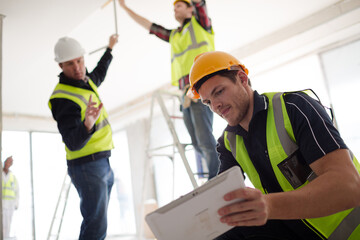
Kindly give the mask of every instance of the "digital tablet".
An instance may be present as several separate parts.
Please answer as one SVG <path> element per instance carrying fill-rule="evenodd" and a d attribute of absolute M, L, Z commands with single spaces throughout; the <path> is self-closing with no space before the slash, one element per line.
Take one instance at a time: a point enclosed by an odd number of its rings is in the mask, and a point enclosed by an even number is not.
<path fill-rule="evenodd" d="M 145 218 L 151 230 L 158 240 L 209 240 L 215 238 L 234 227 L 232 227 L 220 222 L 220 217 L 217 212 L 221 207 L 240 200 L 226 201 L 222 198 L 228 192 L 245 187 L 244 180 L 241 170 L 238 166 L 235 166 L 213 178 L 204 184 L 185 195 L 160 208 L 153 212 L 148 214 Z"/>

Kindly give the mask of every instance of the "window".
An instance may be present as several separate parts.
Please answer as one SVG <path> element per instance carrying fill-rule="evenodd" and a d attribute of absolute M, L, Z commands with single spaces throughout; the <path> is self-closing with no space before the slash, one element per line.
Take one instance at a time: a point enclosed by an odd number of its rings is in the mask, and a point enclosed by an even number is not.
<path fill-rule="evenodd" d="M 69 181 L 67 173 L 65 151 L 60 134 L 48 133 L 32 133 L 24 132 L 4 131 L 2 140 L 3 144 L 3 152 L 2 156 L 3 160 L 12 155 L 14 159 L 14 163 L 11 169 L 17 177 L 20 188 L 20 199 L 19 208 L 14 214 L 11 234 L 19 239 L 32 239 L 33 232 L 32 228 L 35 227 L 36 239 L 47 239 L 50 227 L 65 177 Z M 110 160 L 114 173 L 115 179 L 109 204 L 108 217 L 108 236 L 135 235 L 135 219 L 132 193 L 131 174 L 128 152 L 127 139 L 124 132 L 119 132 L 114 134 L 114 143 L 116 147 L 112 152 L 112 156 Z M 78 236 L 82 219 L 79 207 L 80 202 L 76 189 L 71 185 L 69 195 L 67 199 L 64 191 L 60 202 L 67 200 L 67 205 L 61 228 L 60 239 L 76 239 Z M 61 217 L 62 207 L 60 213 L 56 218 L 54 224 L 54 232 L 56 232 Z M 33 206 L 32 196 L 34 196 L 34 219 L 33 216 Z M 32 195 L 32 175 L 33 177 L 33 189 L 34 195 Z"/>

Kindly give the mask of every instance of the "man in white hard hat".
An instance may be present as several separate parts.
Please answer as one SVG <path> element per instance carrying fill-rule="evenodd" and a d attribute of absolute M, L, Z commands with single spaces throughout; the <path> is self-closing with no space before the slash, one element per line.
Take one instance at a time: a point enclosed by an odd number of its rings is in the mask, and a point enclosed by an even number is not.
<path fill-rule="evenodd" d="M 97 89 L 104 80 L 109 66 L 112 60 L 112 56 L 111 52 L 118 39 L 118 35 L 112 35 L 109 40 L 109 44 L 104 54 L 92 72 L 88 73 L 85 66 L 84 57 L 85 51 L 78 42 L 74 39 L 66 37 L 59 39 L 55 47 L 55 60 L 59 65 L 62 70 L 59 76 L 59 81 L 52 94 L 49 101 L 49 105 L 53 116 L 57 123 L 59 131 L 65 144 L 68 173 L 72 181 L 78 192 L 80 199 L 80 208 L 83 220 L 79 237 L 80 240 L 96 240 L 105 239 L 107 227 L 107 213 L 108 203 L 112 186 L 114 181 L 114 175 L 109 163 L 109 159 L 113 145 L 111 128 L 108 119 L 108 115 L 100 99 Z"/>
<path fill-rule="evenodd" d="M 15 176 L 10 169 L 13 164 L 13 157 L 11 156 L 5 160 L 3 168 L 2 179 L 2 189 L 3 223 L 3 234 L 4 238 L 9 238 L 10 236 L 11 224 L 14 211 L 18 209 L 19 203 L 19 189 L 18 182 Z"/>
<path fill-rule="evenodd" d="M 214 34 L 211 21 L 207 13 L 207 9 L 205 0 L 176 0 L 173 2 L 174 8 L 174 16 L 180 25 L 177 29 L 167 29 L 162 26 L 151 22 L 133 11 L 125 4 L 125 0 L 119 0 L 120 6 L 140 25 L 152 34 L 165 41 L 170 43 L 171 51 L 171 84 L 180 88 L 185 94 L 189 85 L 189 73 L 194 57 L 201 53 L 215 50 L 214 38 Z M 218 156 L 216 152 L 216 141 L 212 133 L 213 117 L 213 113 L 205 106 L 200 101 L 194 100 L 193 101 L 184 94 L 182 104 L 183 119 L 189 134 L 191 138 L 192 144 L 195 149 L 196 153 L 205 159 L 209 170 L 209 179 L 213 177 L 217 174 L 219 166 Z"/>

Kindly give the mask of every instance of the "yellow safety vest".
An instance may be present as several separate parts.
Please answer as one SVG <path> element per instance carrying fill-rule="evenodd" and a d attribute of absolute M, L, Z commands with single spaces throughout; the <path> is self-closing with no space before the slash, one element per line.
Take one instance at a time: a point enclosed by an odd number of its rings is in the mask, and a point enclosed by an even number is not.
<path fill-rule="evenodd" d="M 193 63 L 193 59 L 199 54 L 206 52 L 215 50 L 214 41 L 214 35 L 213 31 L 210 33 L 203 28 L 197 21 L 194 15 L 189 22 L 184 26 L 180 33 L 177 29 L 172 30 L 169 41 L 171 45 L 171 82 L 173 86 L 178 86 L 178 81 L 183 77 L 188 75 L 190 71 L 191 67 Z"/>
<path fill-rule="evenodd" d="M 108 114 L 103 106 L 99 117 L 95 124 L 95 131 L 85 146 L 79 150 L 71 151 L 65 144 L 66 156 L 67 160 L 71 160 L 75 159 L 99 152 L 113 149 L 112 132 L 111 127 L 108 120 Z M 90 95 L 92 95 L 92 101 L 95 102 L 97 107 L 101 102 L 96 86 L 90 78 L 89 83 L 94 92 L 90 90 L 80 88 L 64 84 L 58 83 L 53 92 L 48 103 L 50 109 L 52 108 L 50 100 L 56 98 L 61 98 L 68 99 L 79 105 L 81 109 L 81 120 L 84 121 L 85 117 L 85 113 Z"/>
<path fill-rule="evenodd" d="M 276 177 L 281 187 L 284 192 L 294 190 L 294 188 L 281 171 L 278 165 L 297 150 L 296 140 L 294 136 L 291 124 L 286 109 L 283 97 L 285 93 L 264 93 L 269 99 L 269 103 L 267 116 L 266 135 L 269 158 Z M 351 240 L 360 239 L 360 208 L 358 207 L 324 217 L 309 219 L 302 219 L 306 226 L 313 230 L 317 235 L 323 239 L 332 239 L 330 240 L 346 239 Z M 259 176 L 248 154 L 242 137 L 232 132 L 224 131 L 224 137 L 225 147 L 231 152 L 243 170 L 248 176 L 255 188 L 259 189 L 265 194 L 267 194 L 263 187 Z M 354 164 L 360 173 L 360 165 L 356 158 L 351 153 Z M 300 188 L 308 184 L 314 173 L 310 173 L 306 181 L 302 185 L 296 188 Z"/>
<path fill-rule="evenodd" d="M 9 177 L 7 182 L 6 183 L 2 182 L 2 198 L 6 200 L 12 200 L 16 199 L 16 195 L 15 191 L 17 183 L 15 178 L 11 171 L 10 173 L 9 171 Z"/>

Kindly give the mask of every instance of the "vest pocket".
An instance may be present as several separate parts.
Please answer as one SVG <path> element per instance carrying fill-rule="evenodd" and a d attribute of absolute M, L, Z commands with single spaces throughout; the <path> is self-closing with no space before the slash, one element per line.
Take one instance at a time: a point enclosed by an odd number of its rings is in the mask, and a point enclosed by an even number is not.
<path fill-rule="evenodd" d="M 309 166 L 305 163 L 299 160 L 298 155 L 298 151 L 295 151 L 294 153 L 277 165 L 279 169 L 284 176 L 295 190 L 297 188 L 299 187 L 305 183 L 313 174 L 313 172 Z"/>

